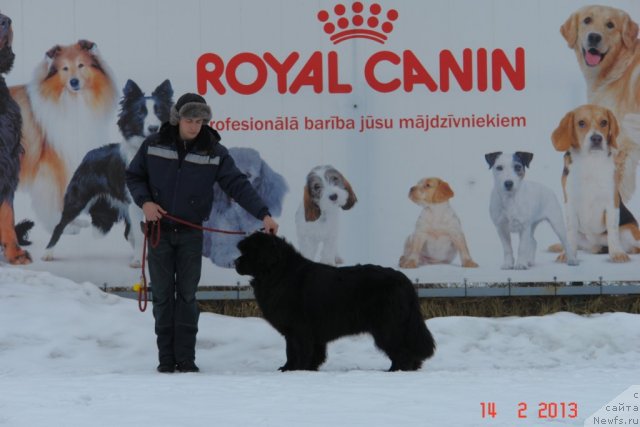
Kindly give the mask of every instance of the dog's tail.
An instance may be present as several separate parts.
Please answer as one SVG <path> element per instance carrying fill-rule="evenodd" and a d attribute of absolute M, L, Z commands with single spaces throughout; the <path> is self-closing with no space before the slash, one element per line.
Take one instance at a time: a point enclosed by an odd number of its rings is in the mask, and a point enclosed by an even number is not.
<path fill-rule="evenodd" d="M 19 245 L 24 246 L 29 246 L 32 242 L 28 240 L 28 234 L 31 229 L 34 225 L 33 221 L 25 219 L 23 220 L 14 227 Z"/>
<path fill-rule="evenodd" d="M 431 333 L 427 327 L 417 300 L 415 309 L 410 310 L 406 333 L 407 344 L 412 348 L 413 354 L 423 360 L 433 356 L 436 348 L 436 343 Z"/>
<path fill-rule="evenodd" d="M 419 369 L 423 361 L 433 356 L 436 348 L 436 344 L 434 339 L 425 322 L 416 290 L 407 278 L 401 291 L 404 295 L 404 308 L 406 315 L 404 319 L 402 328 L 404 332 L 403 341 L 403 345 L 409 352 L 415 364 L 414 369 Z"/>

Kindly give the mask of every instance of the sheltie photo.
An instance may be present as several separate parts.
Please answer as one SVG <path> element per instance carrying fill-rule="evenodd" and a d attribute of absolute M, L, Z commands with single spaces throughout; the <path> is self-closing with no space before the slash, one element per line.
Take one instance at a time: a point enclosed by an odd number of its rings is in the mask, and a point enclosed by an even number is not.
<path fill-rule="evenodd" d="M 38 221 L 50 233 L 60 219 L 65 191 L 71 176 L 87 152 L 108 142 L 108 130 L 115 115 L 118 93 L 113 77 L 105 62 L 100 58 L 95 42 L 80 40 L 74 44 L 65 46 L 56 45 L 47 51 L 44 59 L 36 69 L 32 81 L 26 84 L 10 87 L 10 94 L 19 105 L 23 121 L 21 143 L 25 151 L 20 166 L 19 189 L 27 191 L 31 197 L 32 207 Z M 81 223 L 77 222 L 66 229 L 70 233 L 77 232 L 77 226 Z"/>

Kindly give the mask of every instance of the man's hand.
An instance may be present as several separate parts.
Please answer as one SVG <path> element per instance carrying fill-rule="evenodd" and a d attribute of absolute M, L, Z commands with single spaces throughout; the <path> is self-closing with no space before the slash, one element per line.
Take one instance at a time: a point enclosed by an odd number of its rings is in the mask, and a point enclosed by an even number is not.
<path fill-rule="evenodd" d="M 272 234 L 276 235 L 279 227 L 278 223 L 270 216 L 268 215 L 263 218 L 263 226 L 266 233 Z"/>
<path fill-rule="evenodd" d="M 156 221 L 162 218 L 163 215 L 167 213 L 161 206 L 153 202 L 144 202 L 142 208 L 146 221 Z"/>

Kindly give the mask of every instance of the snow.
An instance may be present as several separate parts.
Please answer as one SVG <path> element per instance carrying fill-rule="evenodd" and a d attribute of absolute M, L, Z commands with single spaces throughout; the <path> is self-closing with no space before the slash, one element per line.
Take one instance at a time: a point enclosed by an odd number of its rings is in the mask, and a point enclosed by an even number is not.
<path fill-rule="evenodd" d="M 187 426 L 204 425 L 227 426 L 567 426 L 582 426 L 585 419 L 627 388 L 640 382 L 640 316 L 626 313 L 610 313 L 588 316 L 561 313 L 540 317 L 477 318 L 467 317 L 432 318 L 426 321 L 439 345 L 435 356 L 418 372 L 386 373 L 390 363 L 366 335 L 345 338 L 330 344 L 327 361 L 318 372 L 277 372 L 285 357 L 283 338 L 261 318 L 237 318 L 202 312 L 197 347 L 197 362 L 202 372 L 185 374 L 158 374 L 155 369 L 157 362 L 151 305 L 145 313 L 139 312 L 136 301 L 105 293 L 92 283 L 78 283 L 46 273 L 0 266 L 0 401 L 0 426 Z M 577 418 L 542 419 L 537 415 L 540 402 L 577 403 Z M 496 418 L 482 417 L 481 402 L 494 402 L 497 410 Z M 521 403 L 527 404 L 526 418 L 517 418 Z"/>

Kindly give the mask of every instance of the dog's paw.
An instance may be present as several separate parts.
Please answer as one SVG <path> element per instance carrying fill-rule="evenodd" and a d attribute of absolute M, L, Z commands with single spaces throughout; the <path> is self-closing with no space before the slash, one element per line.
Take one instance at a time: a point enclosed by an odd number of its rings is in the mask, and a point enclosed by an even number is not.
<path fill-rule="evenodd" d="M 477 268 L 478 266 L 478 264 L 472 260 L 467 260 L 462 263 L 462 267 L 467 268 Z"/>
<path fill-rule="evenodd" d="M 615 263 L 621 263 L 628 262 L 631 260 L 630 259 L 629 255 L 624 252 L 615 252 L 610 254 L 610 260 Z"/>
<path fill-rule="evenodd" d="M 46 250 L 43 255 L 42 254 L 41 260 L 46 261 L 53 261 L 54 259 L 53 251 L 49 250 Z"/>
<path fill-rule="evenodd" d="M 550 252 L 558 253 L 564 251 L 564 247 L 559 243 L 555 243 L 557 244 L 550 245 L 547 250 Z"/>
<path fill-rule="evenodd" d="M 520 263 L 516 263 L 514 267 L 515 270 L 528 270 L 530 266 L 529 265 L 528 263 L 522 263 L 518 262 Z"/>
<path fill-rule="evenodd" d="M 132 257 L 132 258 L 129 263 L 129 266 L 132 268 L 140 268 L 142 264 L 140 259 L 137 257 Z"/>
<path fill-rule="evenodd" d="M 399 267 L 402 268 L 417 268 L 418 264 L 416 260 L 412 258 L 404 257 L 404 256 L 400 258 L 399 263 Z"/>
<path fill-rule="evenodd" d="M 26 265 L 32 263 L 32 259 L 28 251 L 24 251 L 26 250 L 18 249 L 15 254 L 6 257 L 11 265 Z"/>
<path fill-rule="evenodd" d="M 336 256 L 335 259 L 335 265 L 340 265 L 344 263 L 344 261 L 340 256 Z"/>

